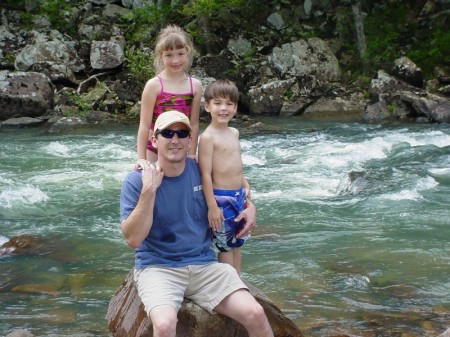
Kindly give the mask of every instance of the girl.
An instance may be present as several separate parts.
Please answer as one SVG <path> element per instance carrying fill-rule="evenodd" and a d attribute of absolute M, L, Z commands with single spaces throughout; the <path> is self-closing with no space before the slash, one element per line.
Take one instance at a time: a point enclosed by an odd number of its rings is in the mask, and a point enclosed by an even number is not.
<path fill-rule="evenodd" d="M 193 59 L 193 42 L 189 35 L 178 26 L 170 25 L 161 30 L 156 40 L 155 55 L 154 63 L 157 75 L 148 81 L 143 90 L 141 99 L 140 122 L 137 137 L 137 153 L 138 157 L 137 166 L 148 165 L 147 160 L 151 163 L 157 160 L 157 149 L 153 148 L 151 141 L 154 129 L 154 123 L 159 115 L 170 110 L 180 111 L 189 117 L 191 126 L 192 145 L 188 155 L 195 156 L 197 148 L 199 125 L 200 102 L 202 93 L 202 85 L 200 81 L 188 75 Z"/>

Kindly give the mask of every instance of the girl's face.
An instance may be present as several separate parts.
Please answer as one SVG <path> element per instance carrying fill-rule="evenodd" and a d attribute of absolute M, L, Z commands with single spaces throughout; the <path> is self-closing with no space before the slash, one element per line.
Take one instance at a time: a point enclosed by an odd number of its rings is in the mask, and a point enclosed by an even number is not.
<path fill-rule="evenodd" d="M 184 47 L 185 48 L 167 50 L 162 52 L 162 57 L 164 68 L 167 71 L 176 72 L 185 71 L 188 65 L 189 59 L 188 50 Z"/>

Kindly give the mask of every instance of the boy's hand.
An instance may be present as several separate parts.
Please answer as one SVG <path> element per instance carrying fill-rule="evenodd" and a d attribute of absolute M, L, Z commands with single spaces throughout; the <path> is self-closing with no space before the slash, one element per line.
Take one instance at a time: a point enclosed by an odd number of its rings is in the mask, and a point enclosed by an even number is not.
<path fill-rule="evenodd" d="M 208 210 L 208 217 L 209 225 L 214 231 L 218 231 L 220 230 L 222 226 L 223 216 L 221 211 L 219 207 L 215 206 Z"/>

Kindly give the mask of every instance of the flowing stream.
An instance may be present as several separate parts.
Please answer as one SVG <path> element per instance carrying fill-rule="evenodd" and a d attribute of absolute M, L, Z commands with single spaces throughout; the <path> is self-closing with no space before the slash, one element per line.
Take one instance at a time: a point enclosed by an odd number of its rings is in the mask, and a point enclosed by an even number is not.
<path fill-rule="evenodd" d="M 361 336 L 437 336 L 450 326 L 450 125 L 400 125 L 388 126 L 275 118 L 266 118 L 264 123 L 281 131 L 257 135 L 240 132 L 245 174 L 252 186 L 252 194 L 258 210 L 258 226 L 243 249 L 243 277 L 262 290 L 308 336 L 335 336 L 341 334 Z M 118 200 L 121 182 L 135 160 L 135 138 L 137 125 L 94 128 L 57 134 L 40 129 L 0 130 L 0 245 L 15 236 L 31 235 L 30 245 L 20 254 L 0 254 L 0 336 L 23 327 L 37 336 L 109 336 L 104 316 L 110 299 L 132 267 L 134 252 L 123 243 L 118 220 Z"/>

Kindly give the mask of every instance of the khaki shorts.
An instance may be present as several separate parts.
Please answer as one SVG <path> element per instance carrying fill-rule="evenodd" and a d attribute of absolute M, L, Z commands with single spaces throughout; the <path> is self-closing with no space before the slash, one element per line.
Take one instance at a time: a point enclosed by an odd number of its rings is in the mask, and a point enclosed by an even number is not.
<path fill-rule="evenodd" d="M 213 263 L 205 265 L 194 265 L 174 268 L 154 266 L 143 269 L 134 269 L 134 277 L 138 293 L 148 315 L 154 307 L 162 305 L 170 305 L 179 310 L 185 296 L 212 314 L 215 307 L 226 297 L 232 293 L 240 289 L 248 289 L 232 266 L 222 263 Z"/>

